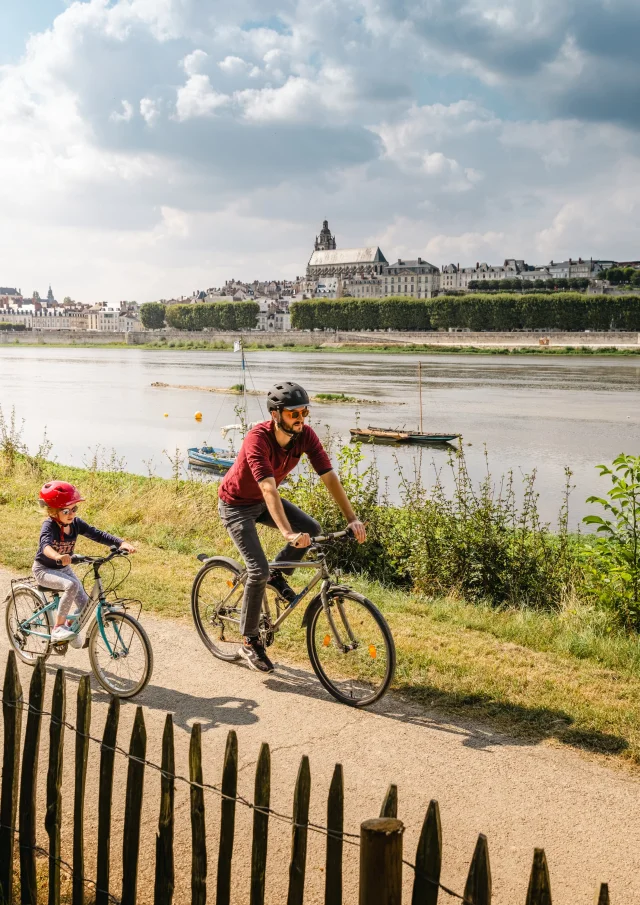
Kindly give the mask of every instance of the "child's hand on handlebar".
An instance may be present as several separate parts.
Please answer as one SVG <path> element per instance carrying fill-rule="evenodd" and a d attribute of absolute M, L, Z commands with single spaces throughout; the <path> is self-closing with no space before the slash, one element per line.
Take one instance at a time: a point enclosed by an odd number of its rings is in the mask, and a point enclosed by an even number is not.
<path fill-rule="evenodd" d="M 120 544 L 119 550 L 131 554 L 136 552 L 136 548 L 131 544 L 125 541 Z"/>
<path fill-rule="evenodd" d="M 64 554 L 59 558 L 58 562 L 63 566 L 68 566 L 71 564 L 72 560 L 72 556 L 68 554 Z"/>

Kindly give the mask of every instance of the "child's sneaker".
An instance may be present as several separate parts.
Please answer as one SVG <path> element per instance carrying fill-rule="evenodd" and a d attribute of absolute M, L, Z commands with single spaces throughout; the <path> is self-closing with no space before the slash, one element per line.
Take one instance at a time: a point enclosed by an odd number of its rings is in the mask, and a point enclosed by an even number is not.
<path fill-rule="evenodd" d="M 54 628 L 51 634 L 51 642 L 56 643 L 64 641 L 68 641 L 76 637 L 73 630 L 63 625 Z"/>
<path fill-rule="evenodd" d="M 82 633 L 79 633 L 69 640 L 69 646 L 75 649 L 79 649 L 83 646 L 84 640 Z"/>

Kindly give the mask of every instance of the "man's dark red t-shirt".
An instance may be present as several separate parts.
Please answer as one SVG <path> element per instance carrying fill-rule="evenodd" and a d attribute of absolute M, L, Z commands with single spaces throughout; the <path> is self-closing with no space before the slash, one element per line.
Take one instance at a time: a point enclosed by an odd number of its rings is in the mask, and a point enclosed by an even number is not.
<path fill-rule="evenodd" d="M 272 420 L 258 424 L 247 433 L 235 462 L 220 484 L 218 493 L 223 502 L 232 506 L 251 505 L 264 499 L 258 482 L 270 477 L 274 478 L 278 486 L 298 463 L 302 454 L 306 453 L 315 471 L 321 475 L 333 469 L 331 462 L 314 430 L 305 424 L 301 433 L 296 435 L 287 447 L 281 447 L 276 439 Z"/>

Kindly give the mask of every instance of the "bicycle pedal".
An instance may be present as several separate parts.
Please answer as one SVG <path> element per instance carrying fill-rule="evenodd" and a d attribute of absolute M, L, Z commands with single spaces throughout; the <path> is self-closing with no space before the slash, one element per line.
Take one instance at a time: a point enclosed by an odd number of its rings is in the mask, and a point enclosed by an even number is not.
<path fill-rule="evenodd" d="M 89 635 L 87 634 L 82 645 L 82 648 L 80 649 L 85 649 L 89 647 Z"/>
<path fill-rule="evenodd" d="M 53 651 L 56 655 L 63 656 L 67 653 L 68 647 L 68 641 L 64 641 L 53 645 Z"/>

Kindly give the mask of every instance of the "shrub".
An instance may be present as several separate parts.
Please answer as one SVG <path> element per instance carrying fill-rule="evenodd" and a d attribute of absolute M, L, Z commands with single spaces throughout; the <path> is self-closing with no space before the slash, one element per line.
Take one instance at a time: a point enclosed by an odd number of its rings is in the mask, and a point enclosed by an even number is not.
<path fill-rule="evenodd" d="M 583 519 L 585 523 L 597 525 L 597 537 L 583 550 L 592 591 L 600 603 L 613 610 L 622 623 L 629 627 L 640 628 L 640 456 L 620 454 L 613 462 L 611 467 L 598 465 L 601 476 L 610 476 L 612 484 L 605 498 L 591 495 L 586 502 L 599 504 L 610 517 L 590 514 Z"/>
<path fill-rule="evenodd" d="M 256 325 L 260 306 L 255 302 L 221 302 L 219 303 L 199 303 L 169 306 L 166 311 L 166 320 L 168 325 L 178 330 L 201 331 L 206 328 L 217 330 L 240 330 L 253 329 Z"/>

